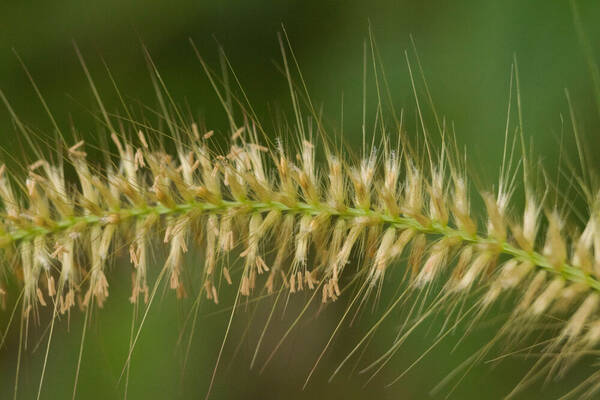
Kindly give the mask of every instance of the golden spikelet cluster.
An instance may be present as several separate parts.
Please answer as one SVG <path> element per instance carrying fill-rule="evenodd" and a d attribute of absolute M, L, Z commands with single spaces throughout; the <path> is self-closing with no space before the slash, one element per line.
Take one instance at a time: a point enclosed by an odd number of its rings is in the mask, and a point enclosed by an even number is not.
<path fill-rule="evenodd" d="M 187 296 L 192 286 L 185 277 L 202 275 L 201 289 L 206 299 L 219 303 L 219 293 L 230 285 L 242 296 L 265 293 L 310 291 L 325 304 L 341 297 L 345 289 L 354 284 L 363 302 L 372 295 L 378 297 L 385 281 L 396 269 L 405 289 L 381 317 L 386 318 L 395 306 L 419 291 L 437 289 L 436 301 L 413 321 L 416 326 L 427 316 L 442 309 L 461 320 L 476 322 L 503 297 L 513 301 L 510 315 L 496 338 L 475 357 L 480 360 L 500 338 L 518 336 L 550 314 L 564 321 L 523 384 L 541 374 L 560 375 L 582 355 L 592 352 L 600 342 L 600 197 L 588 196 L 589 211 L 585 225 L 578 228 L 553 206 L 547 207 L 524 175 L 524 209 L 519 213 L 513 205 L 513 189 L 504 176 L 495 192 L 480 192 L 485 212 L 474 216 L 466 170 L 443 144 L 441 151 L 418 154 L 402 136 L 394 150 L 386 137 L 382 150 L 365 149 L 362 157 L 355 161 L 321 141 L 314 141 L 301 134 L 296 147 L 288 148 L 281 142 L 260 144 L 258 126 L 249 119 L 239 128 L 232 122 L 228 150 L 217 152 L 211 147 L 214 131 L 201 132 L 196 124 L 176 128 L 167 149 L 156 139 L 139 130 L 134 137 L 112 133 L 111 142 L 116 152 L 103 167 L 87 160 L 83 140 L 66 149 L 57 163 L 41 159 L 26 167 L 26 174 L 11 174 L 4 165 L 0 169 L 0 243 L 7 280 L 17 280 L 22 287 L 21 301 L 24 319 L 36 318 L 42 307 L 53 309 L 53 317 L 77 307 L 83 310 L 106 303 L 111 281 L 106 266 L 122 254 L 128 254 L 132 265 L 117 265 L 132 271 L 130 302 L 146 304 L 163 281 L 180 297 Z M 203 251 L 203 265 L 187 265 L 184 260 L 189 249 Z M 165 259 L 159 271 L 151 271 L 158 246 L 164 246 Z M 384 365 L 403 340 L 397 340 L 390 351 L 366 369 Z M 241 271 L 230 270 L 229 254 L 243 259 Z M 0 281 L 0 297 L 10 296 L 5 281 Z M 456 307 L 469 298 L 472 307 Z M 100 101 L 108 128 L 113 128 Z M 445 326 L 444 336 L 457 325 Z M 359 345 L 378 327 L 376 323 Z M 358 347 L 337 368 L 335 375 Z M 590 393 L 600 388 L 592 382 Z"/>
<path fill-rule="evenodd" d="M 101 307 L 109 295 L 110 279 L 105 269 L 109 260 L 127 248 L 131 264 L 117 267 L 132 269 L 131 302 L 148 301 L 151 248 L 163 243 L 167 257 L 158 275 L 181 297 L 190 290 L 184 278 L 186 268 L 201 268 L 203 293 L 216 304 L 225 281 L 247 297 L 259 290 L 315 291 L 324 304 L 342 296 L 344 285 L 357 282 L 363 296 L 379 292 L 391 268 L 402 269 L 408 294 L 437 285 L 446 304 L 476 294 L 475 305 L 464 315 L 477 320 L 509 290 L 516 303 L 502 333 L 509 334 L 547 314 L 559 315 L 565 322 L 555 340 L 547 348 L 549 355 L 562 348 L 572 356 L 557 359 L 546 372 L 560 373 L 580 355 L 596 347 L 600 339 L 600 209 L 591 205 L 588 222 L 581 231 L 566 229 L 564 216 L 543 206 L 533 190 L 526 187 L 524 212 L 520 215 L 511 208 L 510 191 L 501 187 L 496 194 L 482 192 L 486 215 L 474 216 L 471 209 L 467 176 L 444 152 L 424 166 L 405 143 L 393 150 L 369 151 L 355 163 L 321 143 L 324 162 L 317 162 L 318 144 L 304 138 L 295 149 L 289 150 L 280 142 L 266 147 L 259 143 L 256 127 L 249 123 L 231 132 L 231 144 L 227 152 L 216 153 L 208 147 L 213 132 L 203 133 L 192 123 L 182 140 L 174 140 L 175 151 L 168 152 L 140 131 L 134 140 L 113 133 L 111 137 L 119 156 L 102 168 L 87 161 L 83 141 L 67 149 L 63 162 L 38 161 L 30 165 L 26 176 L 11 176 L 4 166 L 0 170 L 0 244 L 8 271 L 21 282 L 24 319 L 53 303 L 55 313 L 66 313 L 75 305 L 83 309 L 95 304 Z M 186 265 L 184 260 L 189 248 L 204 249 L 203 265 Z M 244 259 L 242 271 L 234 274 L 222 260 L 231 252 Z M 77 180 L 67 180 L 65 170 L 72 169 Z M 407 264 L 396 262 L 405 256 Z"/>

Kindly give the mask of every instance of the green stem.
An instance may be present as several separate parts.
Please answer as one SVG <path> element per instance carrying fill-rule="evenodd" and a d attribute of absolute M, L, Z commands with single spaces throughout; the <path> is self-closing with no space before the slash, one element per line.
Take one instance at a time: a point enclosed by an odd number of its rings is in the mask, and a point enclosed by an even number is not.
<path fill-rule="evenodd" d="M 239 209 L 248 212 L 265 212 L 277 210 L 283 213 L 316 215 L 328 215 L 348 219 L 363 217 L 402 229 L 412 229 L 421 233 L 446 237 L 455 237 L 464 242 L 475 244 L 497 247 L 501 253 L 532 264 L 539 268 L 561 276 L 567 281 L 574 283 L 583 283 L 595 290 L 600 292 L 600 281 L 591 276 L 575 266 L 565 263 L 558 268 L 549 261 L 547 257 L 536 251 L 525 251 L 505 241 L 500 241 L 491 237 L 484 237 L 477 234 L 473 235 L 454 227 L 433 221 L 426 226 L 413 217 L 405 216 L 393 216 L 377 210 L 348 207 L 341 210 L 322 203 L 310 204 L 305 202 L 297 201 L 291 206 L 278 201 L 264 202 L 253 200 L 223 200 L 217 203 L 197 201 L 178 204 L 174 207 L 168 207 L 160 203 L 155 205 L 141 208 L 135 207 L 109 211 L 99 215 L 82 215 L 56 221 L 52 226 L 46 227 L 35 225 L 14 230 L 0 235 L 0 241 L 5 247 L 40 236 L 53 235 L 81 225 L 91 226 L 106 223 L 113 217 L 120 221 L 146 217 L 153 214 L 160 216 L 175 216 L 193 212 L 223 214 L 231 210 Z"/>

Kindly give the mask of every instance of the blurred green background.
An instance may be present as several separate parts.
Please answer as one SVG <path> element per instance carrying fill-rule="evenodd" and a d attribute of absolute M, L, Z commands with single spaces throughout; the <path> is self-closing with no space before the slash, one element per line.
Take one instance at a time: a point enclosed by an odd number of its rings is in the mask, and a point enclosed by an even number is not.
<path fill-rule="evenodd" d="M 526 136 L 532 138 L 536 157 L 555 168 L 562 147 L 567 157 L 574 157 L 565 87 L 570 91 L 578 124 L 592 153 L 599 148 L 599 120 L 587 64 L 575 30 L 568 1 L 470 1 L 448 2 L 418 1 L 223 1 L 219 2 L 79 1 L 42 2 L 31 1 L 4 1 L 0 7 L 0 87 L 21 119 L 42 135 L 52 136 L 53 128 L 12 49 L 16 51 L 33 76 L 61 128 L 94 142 L 105 133 L 91 114 L 97 111 L 91 92 L 72 45 L 76 40 L 109 112 L 123 113 L 102 60 L 107 64 L 120 89 L 134 109 L 158 108 L 141 45 L 146 45 L 177 104 L 217 132 L 227 130 L 226 118 L 189 44 L 190 37 L 212 68 L 219 70 L 218 43 L 223 46 L 255 110 L 268 123 L 279 109 L 290 111 L 287 83 L 277 68 L 281 59 L 277 35 L 284 23 L 314 102 L 321 106 L 331 126 L 339 127 L 342 98 L 344 106 L 344 139 L 352 145 L 360 142 L 363 48 L 371 24 L 396 108 L 414 116 L 414 101 L 403 51 L 411 49 L 409 34 L 413 34 L 437 109 L 454 125 L 459 145 L 467 147 L 470 163 L 483 183 L 495 182 L 501 160 L 511 65 L 515 53 L 519 63 Z M 238 312 L 216 378 L 211 398 L 386 398 L 429 399 L 429 390 L 490 338 L 497 326 L 483 327 L 452 352 L 459 335 L 446 340 L 399 382 L 388 388 L 384 387 L 428 348 L 444 320 L 430 322 L 413 336 L 375 380 L 364 386 L 368 376 L 357 374 L 352 363 L 330 384 L 326 379 L 376 318 L 367 311 L 352 327 L 345 326 L 319 366 L 308 389 L 300 391 L 305 378 L 345 308 L 343 300 L 303 320 L 262 374 L 248 366 L 271 303 L 266 299 L 256 309 L 252 303 Z M 190 310 L 189 301 L 179 304 L 168 291 L 152 308 L 133 355 L 128 392 L 130 399 L 201 398 L 206 392 L 227 322 L 232 297 L 227 295 L 220 305 L 202 305 L 186 368 L 182 368 L 185 345 L 177 344 Z M 102 312 L 94 314 L 86 336 L 78 394 L 83 399 L 123 398 L 124 381 L 119 379 L 128 348 L 132 309 L 127 299 L 130 288 L 128 260 L 122 259 L 113 264 L 110 279 L 111 296 Z M 82 316 L 77 313 L 56 325 L 42 398 L 59 399 L 71 397 L 82 329 Z M 450 396 L 459 399 L 502 398 L 524 374 L 532 362 L 518 358 L 492 366 L 477 366 Z M 45 345 L 47 320 L 32 330 L 21 364 L 19 398 L 33 398 L 37 390 Z M 19 338 L 14 325 L 0 354 L 0 399 L 12 396 Z M 15 130 L 7 110 L 0 109 L 0 142 L 7 163 L 30 152 Z M 582 21 L 595 53 L 600 55 L 600 2 L 579 2 Z M 280 311 L 259 355 L 259 368 L 300 309 L 300 304 L 292 304 L 283 316 Z M 365 350 L 364 360 L 373 359 L 387 349 L 403 318 L 399 313 Z M 523 394 L 524 398 L 554 398 L 588 372 L 584 368 L 573 371 L 565 382 Z M 375 109 L 374 87 L 369 86 L 369 111 Z M 5 327 L 11 309 L 0 314 Z M 191 257 L 190 266 L 202 263 Z M 433 398 L 444 398 L 446 390 Z"/>

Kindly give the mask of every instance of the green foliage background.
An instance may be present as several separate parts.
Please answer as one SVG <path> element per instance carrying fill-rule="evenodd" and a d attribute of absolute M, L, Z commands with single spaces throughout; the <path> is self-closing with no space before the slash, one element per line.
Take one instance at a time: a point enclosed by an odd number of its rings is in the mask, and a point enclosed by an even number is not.
<path fill-rule="evenodd" d="M 566 158 L 575 157 L 564 87 L 570 90 L 578 123 L 592 155 L 599 147 L 599 121 L 588 68 L 578 41 L 568 1 L 470 1 L 448 2 L 422 1 L 227 1 L 215 2 L 185 1 L 151 2 L 142 0 L 90 2 L 70 0 L 61 2 L 9 1 L 0 4 L 0 86 L 21 118 L 52 145 L 53 129 L 11 48 L 15 49 L 35 79 L 61 128 L 94 142 L 105 133 L 90 113 L 96 111 L 92 95 L 71 43 L 77 41 L 108 109 L 123 114 L 102 61 L 107 63 L 121 90 L 136 107 L 157 107 L 141 44 L 148 48 L 175 100 L 218 133 L 227 130 L 226 119 L 188 42 L 191 37 L 210 65 L 219 69 L 217 42 L 223 46 L 257 113 L 269 122 L 277 109 L 289 110 L 287 83 L 275 66 L 281 59 L 276 35 L 284 23 L 314 102 L 321 105 L 332 126 L 339 127 L 342 98 L 344 103 L 344 139 L 351 145 L 360 143 L 363 41 L 368 39 L 369 20 L 381 54 L 396 108 L 415 113 L 403 51 L 410 48 L 409 34 L 414 36 L 437 108 L 455 126 L 459 144 L 467 147 L 471 166 L 484 185 L 494 183 L 501 160 L 511 64 L 515 53 L 519 62 L 526 135 L 532 138 L 536 155 L 554 172 L 562 148 Z M 241 310 L 231 333 L 213 391 L 213 398 L 429 398 L 429 390 L 486 341 L 498 326 L 484 326 L 452 353 L 457 336 L 445 341 L 401 381 L 387 389 L 383 386 L 413 362 L 432 342 L 444 319 L 432 322 L 416 334 L 374 381 L 364 388 L 367 376 L 350 373 L 350 369 L 328 385 L 327 377 L 375 319 L 368 309 L 353 327 L 343 329 L 305 392 L 301 391 L 302 383 L 345 307 L 342 301 L 317 314 L 317 308 L 301 323 L 264 373 L 248 369 L 252 353 L 270 306 L 267 299 L 253 315 L 253 304 Z M 203 305 L 185 372 L 177 341 L 189 309 L 189 301 L 179 304 L 168 291 L 153 306 L 133 356 L 128 395 L 132 399 L 200 398 L 205 394 L 226 325 L 233 288 L 219 306 Z M 132 309 L 127 299 L 130 289 L 129 262 L 122 258 L 113 265 L 109 278 L 111 294 L 104 310 L 94 315 L 86 337 L 78 395 L 81 399 L 109 399 L 123 397 L 124 382 L 118 380 L 127 352 Z M 56 326 L 42 398 L 57 399 L 71 397 L 82 329 L 82 316 L 76 312 Z M 499 398 L 510 390 L 532 363 L 518 359 L 495 366 L 477 366 L 451 396 L 458 399 Z M 19 398 L 33 398 L 37 389 L 45 342 L 35 350 L 48 321 L 44 319 L 40 327 L 33 328 L 22 362 Z M 25 141 L 16 133 L 7 111 L 0 109 L 0 142 L 7 165 L 31 155 Z M 14 325 L 0 354 L 0 399 L 12 396 L 19 332 Z M 600 4 L 594 0 L 579 3 L 584 27 L 596 54 L 600 54 Z M 263 361 L 301 308 L 293 303 L 268 335 L 259 359 Z M 386 350 L 403 319 L 399 313 L 369 346 L 365 357 L 371 359 Z M 568 379 L 543 391 L 528 391 L 523 398 L 546 398 L 563 392 L 567 386 L 590 371 L 583 368 L 573 372 Z M 0 313 L 0 320 L 5 327 L 11 308 Z M 190 260 L 190 269 L 201 263 L 201 253 Z M 376 103 L 372 85 L 368 105 L 372 111 Z"/>

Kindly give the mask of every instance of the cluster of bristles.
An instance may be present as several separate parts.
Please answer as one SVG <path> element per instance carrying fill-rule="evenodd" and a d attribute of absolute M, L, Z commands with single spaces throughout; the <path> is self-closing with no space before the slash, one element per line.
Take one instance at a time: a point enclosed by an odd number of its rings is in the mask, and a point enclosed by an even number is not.
<path fill-rule="evenodd" d="M 519 288 L 512 320 L 536 319 L 546 313 L 562 312 L 567 321 L 560 334 L 560 341 L 584 352 L 600 342 L 600 281 L 600 213 L 594 209 L 587 224 L 580 234 L 565 233 L 560 214 L 544 210 L 532 191 L 526 191 L 525 209 L 521 219 L 509 214 L 509 193 L 500 189 L 497 195 L 482 193 L 487 213 L 484 231 L 471 213 L 466 177 L 445 159 L 426 168 L 407 151 L 373 151 L 355 164 L 324 148 L 326 166 L 316 166 L 314 144 L 304 139 L 292 158 L 281 143 L 268 149 L 258 144 L 256 130 L 250 125 L 233 132 L 229 153 L 216 155 L 206 147 L 212 132 L 202 135 L 192 123 L 188 140 L 177 142 L 173 156 L 148 141 L 140 131 L 135 145 L 113 134 L 112 139 L 118 151 L 118 163 L 96 171 L 86 159 L 82 141 L 69 149 L 63 162 L 52 164 L 42 159 L 30 165 L 25 181 L 10 178 L 4 167 L 0 170 L 0 196 L 3 208 L 0 224 L 0 245 L 7 260 L 16 260 L 7 267 L 22 283 L 25 315 L 52 302 L 55 312 L 66 312 L 77 303 L 82 308 L 105 303 L 109 287 L 104 268 L 118 249 L 128 247 L 133 271 L 131 302 L 148 301 L 150 250 L 158 235 L 169 251 L 160 274 L 181 297 L 187 294 L 183 277 L 184 255 L 190 248 L 204 248 L 203 289 L 207 298 L 217 302 L 220 281 L 233 282 L 227 265 L 218 261 L 234 250 L 245 261 L 237 289 L 246 297 L 255 291 L 262 279 L 268 293 L 286 288 L 291 292 L 319 289 L 323 303 L 340 297 L 344 283 L 358 278 L 367 292 L 380 287 L 387 272 L 402 255 L 408 255 L 405 276 L 409 288 L 418 289 L 440 281 L 447 296 L 462 296 L 480 290 L 479 307 L 483 312 L 507 290 Z M 67 182 L 64 169 L 67 160 L 77 174 L 78 182 Z M 362 260 L 357 268 L 346 270 L 354 256 Z"/>

